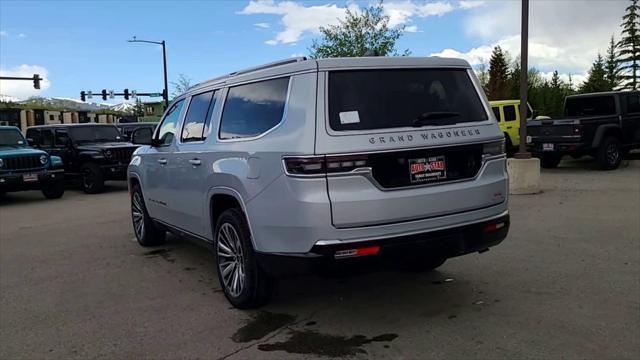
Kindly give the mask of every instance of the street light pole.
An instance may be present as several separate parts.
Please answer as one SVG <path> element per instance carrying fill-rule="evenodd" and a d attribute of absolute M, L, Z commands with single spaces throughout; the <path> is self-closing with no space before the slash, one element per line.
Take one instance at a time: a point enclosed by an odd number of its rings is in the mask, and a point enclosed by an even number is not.
<path fill-rule="evenodd" d="M 528 86 L 528 34 L 529 12 L 529 0 L 522 0 L 521 29 L 521 64 L 520 87 L 520 106 L 519 110 L 520 116 L 520 135 L 519 150 L 515 155 L 516 158 L 521 159 L 527 159 L 531 158 L 531 154 L 526 150 L 526 144 L 527 128 L 526 130 L 528 102 L 527 104 Z"/>
<path fill-rule="evenodd" d="M 166 48 L 166 44 L 163 39 L 161 42 L 145 40 L 140 40 L 133 36 L 132 40 L 128 40 L 128 42 L 139 42 L 146 43 L 157 44 L 162 46 L 163 56 L 164 79 L 164 90 L 163 95 L 165 110 L 168 106 L 168 78 L 167 71 Z"/>

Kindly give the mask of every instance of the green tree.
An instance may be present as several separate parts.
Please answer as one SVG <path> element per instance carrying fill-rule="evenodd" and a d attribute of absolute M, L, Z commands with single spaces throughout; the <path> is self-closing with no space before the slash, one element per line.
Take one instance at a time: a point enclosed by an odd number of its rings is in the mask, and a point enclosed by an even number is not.
<path fill-rule="evenodd" d="M 485 62 L 478 64 L 474 69 L 477 77 L 483 90 L 487 93 L 487 88 L 489 80 L 489 75 L 487 65 Z"/>
<path fill-rule="evenodd" d="M 625 89 L 630 89 L 634 90 L 638 88 L 638 71 L 640 68 L 640 33 L 639 16 L 640 8 L 638 5 L 638 0 L 631 0 L 632 3 L 626 8 L 626 12 L 622 19 L 622 37 L 618 45 L 619 49 L 619 61 L 621 69 L 626 73 L 622 75 L 623 83 L 622 87 Z"/>
<path fill-rule="evenodd" d="M 489 70 L 488 95 L 490 100 L 502 100 L 507 98 L 509 94 L 509 71 L 507 57 L 500 47 L 501 46 L 496 46 L 493 50 L 489 64 Z"/>
<path fill-rule="evenodd" d="M 370 51 L 379 56 L 399 55 L 396 50 L 396 42 L 403 35 L 404 27 L 388 28 L 389 16 L 383 14 L 383 4 L 381 0 L 377 5 L 364 9 L 360 13 L 346 9 L 346 16 L 344 20 L 339 20 L 339 24 L 320 28 L 321 38 L 313 40 L 309 55 L 313 58 L 348 57 L 356 57 L 363 56 Z M 409 51 L 405 50 L 402 55 L 410 55 Z"/>
<path fill-rule="evenodd" d="M 596 60 L 593 64 L 588 74 L 587 80 L 581 85 L 580 90 L 581 93 L 586 93 L 607 91 L 610 90 L 608 80 L 607 82 L 606 75 L 605 64 L 604 60 L 599 53 Z"/>
<path fill-rule="evenodd" d="M 621 71 L 617 51 L 617 43 L 612 35 L 610 42 L 609 49 L 608 47 L 605 62 L 605 67 L 606 73 L 605 77 L 609 85 L 609 90 L 614 90 L 618 89 L 622 81 L 621 76 Z"/>
<path fill-rule="evenodd" d="M 136 117 L 141 117 L 145 115 L 145 113 L 144 104 L 138 99 L 137 98 L 134 106 L 133 113 Z"/>

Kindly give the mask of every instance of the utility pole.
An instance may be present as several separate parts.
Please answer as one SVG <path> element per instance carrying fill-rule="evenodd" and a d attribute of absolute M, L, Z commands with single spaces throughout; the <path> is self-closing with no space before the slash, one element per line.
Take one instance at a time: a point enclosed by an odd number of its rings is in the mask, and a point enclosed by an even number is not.
<path fill-rule="evenodd" d="M 529 13 L 529 0 L 522 0 L 521 29 L 521 64 L 520 87 L 520 106 L 519 110 L 520 114 L 520 134 L 519 151 L 515 154 L 515 158 L 520 159 L 527 159 L 531 158 L 531 154 L 527 151 L 526 146 L 527 128 L 526 130 L 527 118 L 527 109 L 528 105 L 527 101 L 528 89 L 528 35 Z"/>
<path fill-rule="evenodd" d="M 163 59 L 164 79 L 164 90 L 162 94 L 164 101 L 165 110 L 168 107 L 168 78 L 167 71 L 166 48 L 166 44 L 164 40 L 160 41 L 161 42 L 156 41 L 142 40 L 137 39 L 135 35 L 131 40 L 128 40 L 128 42 L 137 42 L 146 43 L 157 44 L 162 46 Z"/>

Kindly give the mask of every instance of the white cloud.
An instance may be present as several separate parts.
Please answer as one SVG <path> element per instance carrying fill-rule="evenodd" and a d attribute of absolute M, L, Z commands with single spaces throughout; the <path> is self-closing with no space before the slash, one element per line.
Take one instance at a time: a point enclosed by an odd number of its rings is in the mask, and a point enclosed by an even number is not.
<path fill-rule="evenodd" d="M 266 44 L 273 45 L 297 42 L 305 33 L 318 34 L 320 27 L 339 24 L 339 20 L 344 18 L 346 10 L 359 11 L 360 7 L 354 2 L 348 2 L 347 8 L 331 4 L 305 6 L 303 2 L 266 0 L 253 0 L 238 14 L 247 15 L 263 14 L 270 15 L 276 15 L 281 17 L 281 23 L 284 29 L 276 34 L 274 39 L 266 40 Z M 389 16 L 389 26 L 394 27 L 401 25 L 407 25 L 406 32 L 418 32 L 417 26 L 412 24 L 412 17 L 424 18 L 434 16 L 442 16 L 458 8 L 463 9 L 480 6 L 479 1 L 463 1 L 456 5 L 449 1 L 402 0 L 404 1 L 389 1 L 384 3 L 384 13 Z"/>
<path fill-rule="evenodd" d="M 616 0 L 593 0 L 587 5 L 577 5 L 575 1 L 559 0 L 555 1 L 532 1 L 530 5 L 529 48 L 529 64 L 550 75 L 554 69 L 565 75 L 566 80 L 569 74 L 577 74 L 572 79 L 575 84 L 581 81 L 593 62 L 598 52 L 605 52 L 612 34 L 619 38 L 619 25 L 627 2 Z M 467 49 L 447 48 L 432 55 L 463 58 L 473 64 L 488 63 L 493 46 L 499 45 L 515 58 L 520 54 L 520 2 L 508 1 L 488 2 L 482 11 L 471 11 L 463 22 L 468 36 L 480 40 L 482 45 Z"/>
<path fill-rule="evenodd" d="M 24 64 L 17 67 L 9 69 L 0 69 L 0 76 L 27 77 L 33 77 L 34 74 L 39 74 L 43 79 L 40 84 L 41 88 L 40 90 L 34 89 L 32 81 L 22 80 L 0 80 L 0 94 L 14 97 L 22 99 L 25 99 L 31 96 L 39 95 L 43 91 L 50 87 L 51 84 L 48 77 L 48 73 L 47 69 L 41 66 Z"/>
<path fill-rule="evenodd" d="M 2 30 L 0 30 L 0 37 L 8 37 L 9 35 L 10 34 L 6 31 Z"/>
<path fill-rule="evenodd" d="M 470 9 L 478 7 L 485 5 L 485 1 L 479 0 L 481 1 L 471 0 L 466 1 L 464 0 L 460 0 L 459 3 L 460 8 L 465 9 Z"/>
<path fill-rule="evenodd" d="M 259 28 L 267 29 L 270 28 L 270 24 L 268 23 L 257 23 L 253 24 L 253 25 Z"/>

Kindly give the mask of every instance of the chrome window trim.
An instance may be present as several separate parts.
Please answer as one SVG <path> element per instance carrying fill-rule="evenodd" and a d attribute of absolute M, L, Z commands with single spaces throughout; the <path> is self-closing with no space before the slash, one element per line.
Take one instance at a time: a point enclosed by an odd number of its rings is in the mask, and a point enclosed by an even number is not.
<path fill-rule="evenodd" d="M 287 117 L 293 77 L 292 75 L 276 77 L 265 80 L 254 81 L 240 84 L 229 85 L 224 95 L 224 98 L 221 104 L 222 108 L 219 119 L 216 134 L 216 141 L 222 143 L 228 143 L 250 141 L 259 139 L 278 129 L 285 121 Z M 257 83 L 278 79 L 282 79 L 283 78 L 288 78 L 288 84 L 282 117 L 278 123 L 266 131 L 255 136 L 230 139 L 224 139 L 220 138 L 220 131 L 223 119 L 224 110 L 228 96 L 229 90 L 233 87 Z"/>
<path fill-rule="evenodd" d="M 204 139 L 197 141 L 190 141 L 184 142 L 182 139 L 182 132 L 185 125 L 186 117 L 188 110 L 188 106 L 185 112 L 183 121 L 181 123 L 180 130 L 180 136 L 175 144 L 180 145 L 189 145 L 204 144 L 209 138 L 211 134 L 213 117 L 215 113 L 215 109 L 218 105 L 215 99 L 216 103 L 213 109 L 211 109 L 211 113 L 209 119 L 209 130 Z M 195 96 L 203 94 L 212 91 L 213 95 L 212 100 L 219 96 L 220 93 L 222 93 L 223 88 L 215 88 L 211 89 L 208 89 L 204 91 L 195 93 L 189 95 L 189 101 L 188 105 L 191 106 L 191 99 Z"/>

